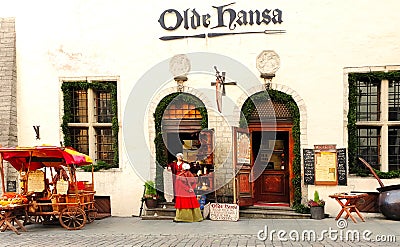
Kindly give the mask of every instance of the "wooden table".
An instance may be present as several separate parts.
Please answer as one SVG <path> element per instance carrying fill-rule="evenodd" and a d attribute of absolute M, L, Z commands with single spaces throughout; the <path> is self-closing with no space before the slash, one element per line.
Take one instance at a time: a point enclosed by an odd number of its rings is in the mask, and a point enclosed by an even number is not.
<path fill-rule="evenodd" d="M 368 194 L 366 193 L 335 193 L 337 194 L 329 195 L 329 197 L 333 198 L 339 203 L 342 208 L 338 215 L 336 216 L 335 220 L 338 220 L 345 211 L 347 216 L 343 217 L 346 219 L 350 217 L 353 221 L 355 223 L 357 223 L 357 221 L 351 213 L 355 212 L 362 221 L 365 222 L 365 220 L 361 214 L 360 213 L 356 206 L 357 201 L 362 198 L 368 196 Z"/>
<path fill-rule="evenodd" d="M 18 230 L 20 229 L 25 232 L 27 231 L 25 227 L 23 225 L 17 218 L 18 215 L 23 213 L 25 209 L 25 206 L 21 205 L 15 205 L 17 206 L 12 206 L 0 207 L 0 229 L 2 233 L 8 229 L 9 229 L 19 235 L 20 234 Z M 17 226 L 16 228 L 14 224 L 18 225 Z"/>

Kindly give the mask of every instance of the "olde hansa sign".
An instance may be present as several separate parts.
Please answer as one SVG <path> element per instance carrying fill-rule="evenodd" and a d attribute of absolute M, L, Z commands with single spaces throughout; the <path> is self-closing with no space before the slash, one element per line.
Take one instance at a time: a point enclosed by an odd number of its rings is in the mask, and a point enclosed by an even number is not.
<path fill-rule="evenodd" d="M 223 28 L 227 28 L 230 30 L 234 30 L 239 26 L 251 26 L 255 25 L 260 26 L 274 24 L 280 24 L 284 21 L 282 20 L 283 12 L 279 9 L 272 9 L 266 8 L 262 10 L 237 10 L 230 7 L 235 4 L 234 2 L 229 4 L 218 6 L 212 6 L 214 13 L 200 13 L 194 8 L 190 9 L 190 8 L 180 11 L 175 9 L 168 9 L 162 12 L 158 21 L 163 29 L 168 31 L 172 31 L 184 28 L 187 30 L 192 29 L 194 30 L 200 27 L 212 29 Z M 196 38 L 215 37 L 225 35 L 239 34 L 258 33 L 272 34 L 277 33 L 284 33 L 286 30 L 265 30 L 261 31 L 239 32 L 210 33 L 186 36 L 164 36 L 159 38 L 162 40 L 169 40 L 185 38 Z"/>

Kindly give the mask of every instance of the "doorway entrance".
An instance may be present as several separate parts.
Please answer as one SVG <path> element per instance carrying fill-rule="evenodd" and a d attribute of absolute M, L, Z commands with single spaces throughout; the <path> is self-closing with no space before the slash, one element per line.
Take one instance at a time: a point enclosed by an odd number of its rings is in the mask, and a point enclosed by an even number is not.
<path fill-rule="evenodd" d="M 290 198 L 289 191 L 289 131 L 276 131 L 275 133 L 272 131 L 251 131 L 252 145 L 252 153 L 255 158 L 252 162 L 253 166 L 262 167 L 263 169 L 254 183 L 254 203 L 289 203 Z M 276 135 L 275 141 L 268 138 L 260 138 L 263 136 L 272 136 Z"/>
<path fill-rule="evenodd" d="M 280 100 L 274 100 L 274 97 L 270 98 L 263 91 L 252 96 L 248 99 L 253 101 L 254 106 L 250 112 L 246 112 L 250 144 L 249 148 L 251 155 L 248 166 L 248 171 L 244 169 L 240 169 L 236 177 L 238 186 L 237 190 L 239 206 L 243 206 L 272 204 L 283 204 L 288 206 L 292 206 L 294 199 L 294 187 L 291 181 L 294 177 L 293 165 L 294 155 L 293 120 L 291 111 L 285 103 Z M 248 188 L 246 191 L 242 188 Z M 243 105 L 247 105 L 246 101 Z"/>

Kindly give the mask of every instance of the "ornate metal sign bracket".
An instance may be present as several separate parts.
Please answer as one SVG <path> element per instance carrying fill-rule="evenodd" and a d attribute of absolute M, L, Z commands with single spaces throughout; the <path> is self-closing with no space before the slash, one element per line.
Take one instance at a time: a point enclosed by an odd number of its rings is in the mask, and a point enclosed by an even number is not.
<path fill-rule="evenodd" d="M 211 82 L 211 86 L 215 86 L 216 88 L 216 101 L 218 110 L 221 114 L 222 110 L 222 96 L 226 96 L 225 85 L 237 85 L 237 83 L 235 82 L 225 82 L 225 80 L 226 72 L 219 72 L 216 66 L 214 66 L 214 68 L 216 72 L 216 82 Z"/>

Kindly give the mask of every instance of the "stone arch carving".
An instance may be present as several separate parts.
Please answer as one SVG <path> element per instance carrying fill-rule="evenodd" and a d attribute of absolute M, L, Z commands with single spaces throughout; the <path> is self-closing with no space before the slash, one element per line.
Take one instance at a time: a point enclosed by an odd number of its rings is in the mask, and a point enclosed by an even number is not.
<path fill-rule="evenodd" d="M 148 143 L 149 148 L 151 154 L 155 154 L 151 157 L 150 166 L 150 177 L 155 179 L 156 171 L 156 158 L 155 160 L 156 147 L 154 141 L 156 136 L 155 129 L 155 123 L 153 115 L 158 105 L 162 99 L 171 94 L 177 92 L 175 87 L 171 87 L 163 90 L 157 93 L 153 98 L 148 108 L 146 118 L 148 122 L 147 123 Z M 212 103 L 204 94 L 194 88 L 185 86 L 183 92 L 192 95 L 200 100 L 208 110 L 212 107 Z"/>
<path fill-rule="evenodd" d="M 305 102 L 297 92 L 289 87 L 288 86 L 275 83 L 271 83 L 270 88 L 287 94 L 292 96 L 293 99 L 296 103 L 299 109 L 300 115 L 300 144 L 305 147 L 308 145 L 307 134 L 307 114 Z M 243 105 L 248 98 L 252 95 L 265 90 L 265 85 L 261 84 L 250 89 L 245 93 L 243 94 L 237 99 L 236 104 L 237 108 L 235 110 L 234 118 L 234 123 L 239 127 L 240 116 L 240 112 Z"/>

